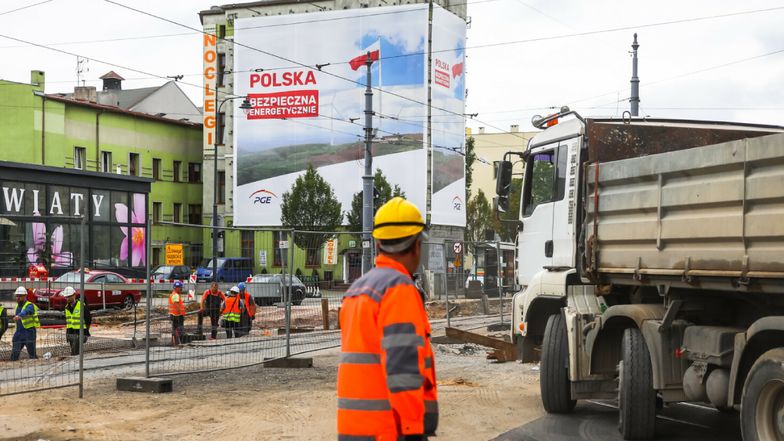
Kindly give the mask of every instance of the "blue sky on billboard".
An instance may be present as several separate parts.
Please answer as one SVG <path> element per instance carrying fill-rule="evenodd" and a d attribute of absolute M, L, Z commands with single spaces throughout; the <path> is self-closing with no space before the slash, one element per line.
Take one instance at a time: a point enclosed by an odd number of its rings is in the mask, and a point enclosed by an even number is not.
<path fill-rule="evenodd" d="M 402 43 L 393 41 L 374 32 L 363 35 L 358 46 L 360 55 L 363 49 L 369 47 L 380 39 L 381 54 L 382 60 L 373 64 L 371 84 L 377 88 L 380 78 L 383 86 L 414 85 L 424 85 L 425 63 L 424 54 L 419 54 L 424 49 L 424 38 L 422 38 L 419 47 L 413 51 L 408 50 Z M 380 76 L 378 70 L 382 69 Z M 364 74 L 364 68 L 360 69 Z"/>

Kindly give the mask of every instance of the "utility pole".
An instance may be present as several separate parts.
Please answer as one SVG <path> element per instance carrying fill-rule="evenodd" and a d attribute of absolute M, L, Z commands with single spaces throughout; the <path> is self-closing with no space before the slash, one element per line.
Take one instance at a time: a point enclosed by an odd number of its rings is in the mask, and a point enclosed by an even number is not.
<path fill-rule="evenodd" d="M 639 45 L 637 41 L 637 35 L 635 32 L 632 47 L 633 51 L 632 66 L 631 91 L 630 100 L 630 110 L 631 116 L 635 117 L 639 115 L 639 104 L 640 100 L 639 89 L 638 66 L 638 61 L 637 52 Z"/>
<path fill-rule="evenodd" d="M 367 69 L 365 97 L 365 148 L 364 161 L 365 163 L 363 181 L 363 201 L 362 224 L 363 228 L 362 241 L 362 273 L 364 274 L 372 268 L 372 263 L 371 234 L 373 226 L 373 209 L 374 179 L 372 165 L 372 144 L 373 134 L 372 121 L 373 113 L 372 106 L 371 69 L 373 61 L 370 51 L 368 52 L 365 64 Z"/>

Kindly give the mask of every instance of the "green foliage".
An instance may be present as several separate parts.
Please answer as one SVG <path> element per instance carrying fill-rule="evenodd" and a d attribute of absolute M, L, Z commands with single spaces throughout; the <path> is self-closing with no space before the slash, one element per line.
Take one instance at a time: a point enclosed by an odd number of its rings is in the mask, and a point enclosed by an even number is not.
<path fill-rule="evenodd" d="M 466 194 L 470 194 L 470 191 L 472 183 L 472 167 L 476 160 L 476 155 L 474 146 L 475 142 L 474 138 L 469 136 L 466 140 L 465 145 L 465 178 Z"/>
<path fill-rule="evenodd" d="M 493 227 L 500 237 L 502 241 L 510 242 L 514 242 L 517 232 L 517 222 L 520 216 L 520 205 L 523 179 L 517 178 L 512 180 L 510 187 L 509 202 L 509 208 L 507 212 L 499 214 L 500 219 L 493 217 Z"/>
<path fill-rule="evenodd" d="M 405 198 L 405 193 L 400 189 L 399 185 L 392 186 L 387 180 L 380 169 L 377 169 L 374 176 L 374 186 L 378 194 L 374 201 L 374 207 L 376 210 L 382 205 L 394 197 L 399 196 Z M 362 192 L 360 191 L 353 195 L 350 211 L 346 213 L 350 232 L 362 232 Z"/>
<path fill-rule="evenodd" d="M 310 165 L 304 175 L 297 178 L 290 192 L 283 193 L 281 208 L 281 221 L 284 227 L 309 231 L 321 231 L 334 232 L 341 224 L 343 214 L 341 204 L 337 199 L 330 184 Z M 319 248 L 331 235 L 297 234 L 294 238 L 295 243 L 300 249 Z"/>
<path fill-rule="evenodd" d="M 483 191 L 479 189 L 476 195 L 472 197 L 468 200 L 466 211 L 467 220 L 465 236 L 465 240 L 471 242 L 482 242 L 485 238 L 485 230 L 492 229 L 495 227 L 492 209 L 488 200 Z"/>

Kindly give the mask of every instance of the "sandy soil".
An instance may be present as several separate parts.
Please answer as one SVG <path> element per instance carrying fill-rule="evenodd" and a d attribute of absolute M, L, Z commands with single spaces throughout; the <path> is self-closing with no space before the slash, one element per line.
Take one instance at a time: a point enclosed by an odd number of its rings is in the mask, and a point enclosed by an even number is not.
<path fill-rule="evenodd" d="M 86 384 L 84 400 L 76 399 L 76 388 L 7 397 L 0 402 L 0 440 L 211 440 L 335 440 L 335 382 L 338 351 L 330 350 L 314 355 L 314 368 L 285 370 L 258 367 L 221 372 L 175 377 L 174 393 L 157 395 L 115 391 L 113 381 L 105 380 Z M 543 415 L 538 393 L 538 372 L 534 366 L 517 363 L 498 364 L 487 360 L 484 349 L 466 345 L 434 345 L 439 383 L 441 418 L 437 440 L 486 440 Z"/>

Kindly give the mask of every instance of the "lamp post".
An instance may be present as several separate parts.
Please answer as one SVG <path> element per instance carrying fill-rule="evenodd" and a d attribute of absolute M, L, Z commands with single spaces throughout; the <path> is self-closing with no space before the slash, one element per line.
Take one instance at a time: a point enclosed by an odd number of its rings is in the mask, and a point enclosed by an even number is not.
<path fill-rule="evenodd" d="M 214 143 L 213 174 L 213 200 L 212 223 L 212 281 L 217 282 L 218 230 L 218 216 L 217 212 L 218 200 L 217 196 L 218 190 L 218 147 L 219 141 L 222 137 L 221 126 L 219 123 L 219 117 L 221 109 L 226 102 L 238 99 L 243 99 L 239 109 L 248 110 L 252 108 L 248 96 L 234 96 L 223 99 L 217 107 L 215 114 L 215 134 Z"/>

